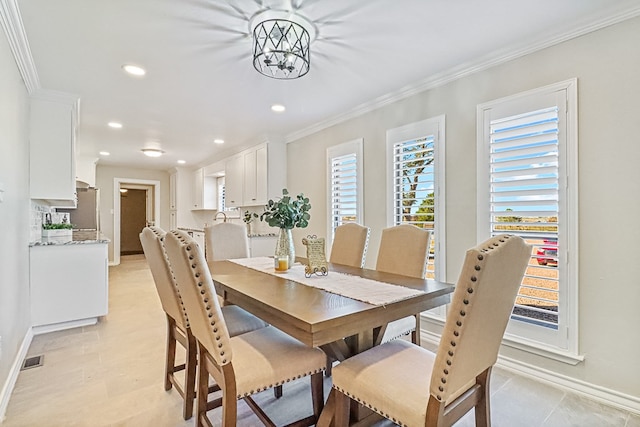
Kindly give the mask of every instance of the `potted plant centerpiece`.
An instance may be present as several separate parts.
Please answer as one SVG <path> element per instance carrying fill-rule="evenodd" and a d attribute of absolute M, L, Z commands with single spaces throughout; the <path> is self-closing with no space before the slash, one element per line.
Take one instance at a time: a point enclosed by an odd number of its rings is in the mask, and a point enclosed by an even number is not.
<path fill-rule="evenodd" d="M 254 218 L 258 218 L 259 216 L 257 213 L 253 212 L 253 213 L 248 210 L 246 210 L 243 215 L 243 220 L 247 226 L 247 233 L 248 235 L 252 235 L 252 223 L 254 219 Z"/>
<path fill-rule="evenodd" d="M 295 262 L 295 251 L 291 231 L 294 227 L 301 228 L 307 227 L 310 216 L 310 212 L 311 206 L 308 199 L 301 193 L 294 197 L 289 196 L 288 190 L 286 188 L 282 190 L 282 197 L 275 201 L 271 199 L 265 207 L 265 211 L 260 216 L 260 220 L 267 222 L 270 227 L 279 227 L 279 233 L 276 246 L 275 255 L 276 259 L 283 257 L 288 257 L 287 269 Z"/>
<path fill-rule="evenodd" d="M 48 238 L 52 237 L 56 237 L 71 236 L 72 234 L 73 224 L 67 223 L 44 223 L 43 225 L 42 236 Z"/>

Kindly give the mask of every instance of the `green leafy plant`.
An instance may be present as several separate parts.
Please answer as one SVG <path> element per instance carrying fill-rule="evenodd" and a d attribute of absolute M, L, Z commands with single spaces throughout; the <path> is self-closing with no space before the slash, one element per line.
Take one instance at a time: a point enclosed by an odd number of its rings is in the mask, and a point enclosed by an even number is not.
<path fill-rule="evenodd" d="M 67 223 L 53 223 L 49 224 L 43 224 L 43 229 L 47 230 L 68 229 L 73 229 L 73 224 Z"/>
<path fill-rule="evenodd" d="M 252 222 L 254 218 L 258 218 L 260 216 L 256 213 L 251 213 L 250 211 L 246 210 L 243 215 L 243 221 L 248 224 Z"/>
<path fill-rule="evenodd" d="M 287 229 L 291 229 L 295 227 L 300 228 L 304 228 L 308 226 L 308 222 L 310 218 L 310 212 L 311 206 L 308 199 L 301 193 L 294 197 L 289 196 L 288 190 L 286 188 L 282 190 L 282 196 L 279 200 L 275 201 L 271 199 L 265 207 L 265 211 L 260 216 L 260 221 L 266 221 L 271 227 L 275 227 Z"/>

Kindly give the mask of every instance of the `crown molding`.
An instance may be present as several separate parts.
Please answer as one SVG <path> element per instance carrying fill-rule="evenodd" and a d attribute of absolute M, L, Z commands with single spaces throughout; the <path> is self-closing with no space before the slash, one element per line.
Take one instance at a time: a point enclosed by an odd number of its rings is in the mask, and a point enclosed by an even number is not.
<path fill-rule="evenodd" d="M 640 5 L 635 5 L 622 12 L 593 21 L 586 25 L 579 26 L 570 31 L 517 46 L 511 46 L 449 69 L 440 73 L 435 74 L 417 82 L 358 106 L 348 111 L 289 134 L 285 135 L 285 142 L 289 143 L 313 134 L 330 127 L 417 94 L 446 84 L 462 78 L 510 61 L 598 30 L 624 21 L 635 17 L 640 16 Z"/>
<path fill-rule="evenodd" d="M 29 94 L 32 94 L 40 88 L 40 83 L 36 67 L 33 59 L 17 2 L 17 0 L 0 0 L 0 22 L 4 30 L 15 59 L 19 70 Z"/>

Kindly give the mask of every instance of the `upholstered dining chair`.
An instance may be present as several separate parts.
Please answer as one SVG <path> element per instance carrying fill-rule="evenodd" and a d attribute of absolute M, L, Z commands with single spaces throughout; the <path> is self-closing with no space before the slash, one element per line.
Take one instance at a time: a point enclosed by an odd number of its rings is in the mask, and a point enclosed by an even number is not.
<path fill-rule="evenodd" d="M 237 419 L 237 400 L 243 399 L 265 425 L 274 425 L 251 397 L 254 393 L 310 375 L 313 414 L 299 421 L 294 425 L 305 426 L 315 424 L 323 407 L 323 386 L 322 373 L 325 368 L 325 355 L 320 349 L 309 347 L 277 329 L 271 326 L 230 338 L 228 326 L 217 299 L 212 279 L 201 249 L 192 238 L 182 231 L 173 231 L 165 237 L 165 246 L 190 323 L 190 327 L 198 343 L 199 365 L 196 426 L 211 426 L 206 411 L 222 406 L 222 426 L 235 426 Z M 208 382 L 211 375 L 222 391 L 222 397 L 208 402 Z"/>
<path fill-rule="evenodd" d="M 169 390 L 174 386 L 183 399 L 183 416 L 185 420 L 191 418 L 193 411 L 193 406 L 195 395 L 196 366 L 197 362 L 197 346 L 189 325 L 189 320 L 174 280 L 170 265 L 166 256 L 163 241 L 166 233 L 161 229 L 156 227 L 145 227 L 140 235 L 143 250 L 151 271 L 161 303 L 167 319 L 167 346 L 165 360 L 165 377 L 164 384 L 165 390 Z M 266 323 L 237 306 L 227 306 L 222 308 L 222 312 L 229 326 L 229 334 L 233 336 L 261 328 L 267 327 Z M 176 365 L 176 343 L 180 343 L 185 348 L 186 356 L 185 364 Z M 178 381 L 174 373 L 185 370 L 184 385 Z"/>
<path fill-rule="evenodd" d="M 411 224 L 402 224 L 382 230 L 382 235 L 376 265 L 376 270 L 389 273 L 424 279 L 426 274 L 426 269 L 428 258 L 431 232 Z M 420 345 L 420 316 L 418 312 L 415 316 L 410 316 L 388 323 L 381 340 L 383 343 L 410 333 L 412 342 Z"/>
<path fill-rule="evenodd" d="M 360 268 L 364 267 L 370 231 L 369 227 L 363 226 L 356 223 L 347 223 L 339 226 L 335 229 L 330 255 L 330 263 L 340 264 Z"/>
<path fill-rule="evenodd" d="M 489 385 L 491 370 L 497 359 L 498 351 L 525 271 L 531 256 L 531 247 L 518 236 L 499 235 L 467 251 L 463 266 L 454 293 L 438 349 L 435 354 L 423 348 L 403 340 L 396 340 L 380 345 L 346 360 L 334 368 L 332 394 L 335 399 L 335 426 L 348 426 L 350 397 L 401 426 L 449 427 L 471 409 L 475 408 L 475 422 L 478 427 L 490 426 L 490 404 Z"/>
<path fill-rule="evenodd" d="M 246 225 L 224 222 L 219 224 L 208 226 L 204 228 L 205 236 L 205 251 L 207 261 L 215 261 L 231 259 L 246 258 L 250 257 L 249 245 Z"/>

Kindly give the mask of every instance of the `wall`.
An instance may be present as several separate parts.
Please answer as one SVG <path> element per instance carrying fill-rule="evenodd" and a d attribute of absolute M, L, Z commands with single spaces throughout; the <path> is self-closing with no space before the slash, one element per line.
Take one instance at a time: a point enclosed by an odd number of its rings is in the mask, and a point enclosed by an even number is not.
<path fill-rule="evenodd" d="M 96 170 L 96 188 L 100 188 L 100 227 L 103 234 L 111 240 L 108 250 L 110 263 L 114 261 L 113 249 L 114 215 L 113 211 L 114 207 L 113 195 L 115 178 L 124 179 L 160 181 L 160 221 L 159 226 L 164 229 L 169 229 L 169 173 L 165 171 L 143 169 L 139 168 L 123 167 L 102 165 L 98 164 Z"/>
<path fill-rule="evenodd" d="M 7 383 L 13 373 L 12 368 L 30 326 L 29 273 L 29 255 L 30 207 L 28 182 L 29 172 L 28 116 L 29 110 L 28 95 L 3 31 L 0 36 L 0 188 L 4 190 L 4 201 L 0 202 L 0 220 L 2 235 L 0 242 L 0 409 L 0 422 L 3 416 Z"/>
<path fill-rule="evenodd" d="M 502 354 L 571 379 L 631 396 L 640 402 L 640 372 L 636 366 L 640 356 L 640 342 L 636 329 L 640 322 L 637 303 L 640 299 L 640 289 L 633 259 L 640 235 L 635 215 L 640 211 L 640 119 L 640 30 L 640 18 L 635 18 L 514 60 L 410 97 L 300 139 L 288 145 L 288 181 L 290 193 L 304 192 L 312 201 L 312 219 L 308 229 L 294 230 L 296 241 L 307 234 L 326 235 L 327 196 L 325 162 L 327 147 L 357 138 L 364 137 L 364 223 L 372 228 L 367 267 L 375 265 L 381 228 L 386 227 L 385 134 L 388 129 L 442 114 L 446 114 L 446 149 L 447 281 L 456 281 L 465 250 L 476 243 L 476 106 L 480 103 L 572 78 L 578 77 L 579 117 L 579 292 L 580 352 L 585 355 L 585 362 L 573 366 L 505 347 Z"/>

